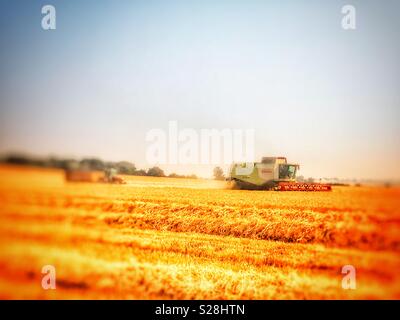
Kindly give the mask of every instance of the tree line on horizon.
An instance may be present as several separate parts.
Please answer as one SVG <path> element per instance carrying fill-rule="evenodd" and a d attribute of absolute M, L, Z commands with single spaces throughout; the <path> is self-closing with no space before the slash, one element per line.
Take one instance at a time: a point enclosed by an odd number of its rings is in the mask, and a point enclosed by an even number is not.
<path fill-rule="evenodd" d="M 36 158 L 31 156 L 15 154 L 11 154 L 0 158 L 0 162 L 9 164 L 33 166 L 47 168 L 54 168 L 68 170 L 92 170 L 101 171 L 109 169 L 115 169 L 117 173 L 122 175 L 145 176 L 161 177 L 180 178 L 188 178 L 195 179 L 199 178 L 195 174 L 187 175 L 180 175 L 176 173 L 172 173 L 167 176 L 162 169 L 156 166 L 152 167 L 147 170 L 139 169 L 136 168 L 135 164 L 127 161 L 119 161 L 115 162 L 111 161 L 104 161 L 98 158 L 84 158 L 80 160 L 69 158 L 69 159 L 53 157 L 43 158 Z M 224 180 L 225 178 L 223 171 L 220 167 L 216 167 L 213 172 L 214 180 Z"/>
<path fill-rule="evenodd" d="M 139 169 L 136 168 L 135 164 L 127 161 L 119 161 L 115 162 L 111 161 L 104 161 L 98 158 L 84 158 L 80 160 L 74 159 L 65 159 L 53 157 L 43 158 L 36 158 L 24 155 L 8 155 L 0 159 L 0 162 L 17 165 L 23 165 L 47 168 L 54 168 L 68 170 L 90 170 L 101 171 L 109 169 L 115 169 L 117 173 L 123 175 L 146 176 L 162 177 L 181 178 L 188 178 L 195 179 L 199 178 L 195 174 L 187 175 L 181 175 L 174 173 L 167 175 L 165 173 L 162 169 L 156 166 L 152 167 L 147 170 Z"/>

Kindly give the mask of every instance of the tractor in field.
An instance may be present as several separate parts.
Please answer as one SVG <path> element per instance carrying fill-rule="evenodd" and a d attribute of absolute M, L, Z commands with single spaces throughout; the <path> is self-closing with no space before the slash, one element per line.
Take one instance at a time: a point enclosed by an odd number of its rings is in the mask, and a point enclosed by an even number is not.
<path fill-rule="evenodd" d="M 296 182 L 296 174 L 299 169 L 299 164 L 288 163 L 286 157 L 263 157 L 261 162 L 249 163 L 235 163 L 231 166 L 228 180 L 232 183 L 234 188 L 253 190 L 266 190 L 289 191 L 330 191 L 332 186 L 328 184 Z"/>
<path fill-rule="evenodd" d="M 121 177 L 116 175 L 116 169 L 107 169 L 103 171 L 99 170 L 95 170 L 73 169 L 69 169 L 65 171 L 65 177 L 66 181 L 75 182 L 100 182 L 107 183 L 122 184 L 126 184 L 126 181 Z"/>

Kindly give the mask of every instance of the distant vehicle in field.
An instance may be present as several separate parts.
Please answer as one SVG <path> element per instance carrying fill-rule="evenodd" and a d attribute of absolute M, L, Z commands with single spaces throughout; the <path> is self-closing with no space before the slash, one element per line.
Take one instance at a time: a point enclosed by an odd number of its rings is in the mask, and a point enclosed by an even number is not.
<path fill-rule="evenodd" d="M 300 183 L 296 182 L 296 174 L 299 169 L 299 164 L 289 163 L 285 157 L 263 157 L 261 162 L 251 163 L 235 163 L 231 166 L 228 180 L 232 181 L 235 187 L 240 189 L 259 190 L 297 191 L 330 191 L 332 187 L 328 184 L 310 183 Z"/>
<path fill-rule="evenodd" d="M 116 175 L 116 169 L 107 169 L 103 171 L 99 170 L 72 169 L 66 169 L 65 172 L 65 177 L 66 181 L 75 182 L 102 182 L 107 183 L 124 184 L 127 182 L 123 178 Z"/>

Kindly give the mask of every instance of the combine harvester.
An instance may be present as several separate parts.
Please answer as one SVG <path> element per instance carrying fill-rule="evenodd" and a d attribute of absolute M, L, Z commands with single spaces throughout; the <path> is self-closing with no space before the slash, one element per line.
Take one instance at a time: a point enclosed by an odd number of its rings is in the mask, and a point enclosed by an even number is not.
<path fill-rule="evenodd" d="M 313 183 L 308 183 L 296 182 L 296 173 L 299 168 L 299 164 L 290 164 L 285 157 L 263 157 L 261 163 L 237 163 L 233 164 L 230 170 L 230 174 L 228 180 L 232 182 L 234 186 L 240 189 L 257 190 L 297 191 L 331 191 L 331 185 L 327 184 Z"/>

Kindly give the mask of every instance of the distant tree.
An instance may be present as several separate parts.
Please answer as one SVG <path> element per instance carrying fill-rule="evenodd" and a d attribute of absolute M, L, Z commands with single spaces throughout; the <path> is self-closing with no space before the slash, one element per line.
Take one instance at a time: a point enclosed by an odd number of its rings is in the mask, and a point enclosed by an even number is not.
<path fill-rule="evenodd" d="M 193 179 L 198 179 L 197 175 L 193 174 L 192 174 L 188 176 L 188 178 Z"/>
<path fill-rule="evenodd" d="M 103 170 L 105 169 L 105 165 L 103 161 L 99 159 L 95 158 L 85 158 L 80 161 L 80 165 L 83 169 L 94 170 Z"/>
<path fill-rule="evenodd" d="M 175 173 L 172 173 L 168 175 L 168 177 L 173 178 L 180 178 L 181 176 Z"/>
<path fill-rule="evenodd" d="M 12 154 L 8 156 L 7 155 L 4 159 L 4 162 L 11 164 L 22 165 L 35 165 L 35 160 L 26 156 L 17 154 Z"/>
<path fill-rule="evenodd" d="M 149 176 L 160 177 L 164 177 L 165 175 L 164 171 L 158 167 L 153 167 L 149 169 L 148 168 L 147 175 Z"/>
<path fill-rule="evenodd" d="M 45 167 L 56 168 L 61 168 L 62 164 L 61 165 L 61 160 L 58 159 L 52 156 L 50 156 L 50 157 L 44 160 L 44 165 Z"/>
<path fill-rule="evenodd" d="M 134 174 L 136 176 L 146 176 L 147 174 L 145 170 L 139 169 L 141 170 L 136 170 Z"/>
<path fill-rule="evenodd" d="M 115 164 L 115 168 L 116 168 L 118 173 L 120 174 L 131 175 L 135 174 L 136 170 L 136 168 L 134 164 L 127 161 L 120 161 Z"/>
<path fill-rule="evenodd" d="M 310 177 L 305 181 L 308 183 L 314 183 L 315 182 L 314 178 Z"/>
<path fill-rule="evenodd" d="M 111 169 L 116 168 L 116 163 L 111 161 L 105 161 L 104 164 L 105 169 Z"/>
<path fill-rule="evenodd" d="M 215 167 L 213 171 L 214 179 L 217 180 L 223 180 L 225 179 L 223 171 L 220 167 Z"/>
<path fill-rule="evenodd" d="M 74 159 L 60 159 L 62 160 L 57 160 L 55 167 L 62 169 L 68 170 L 69 169 L 78 169 L 79 167 L 80 166 L 78 161 Z"/>

